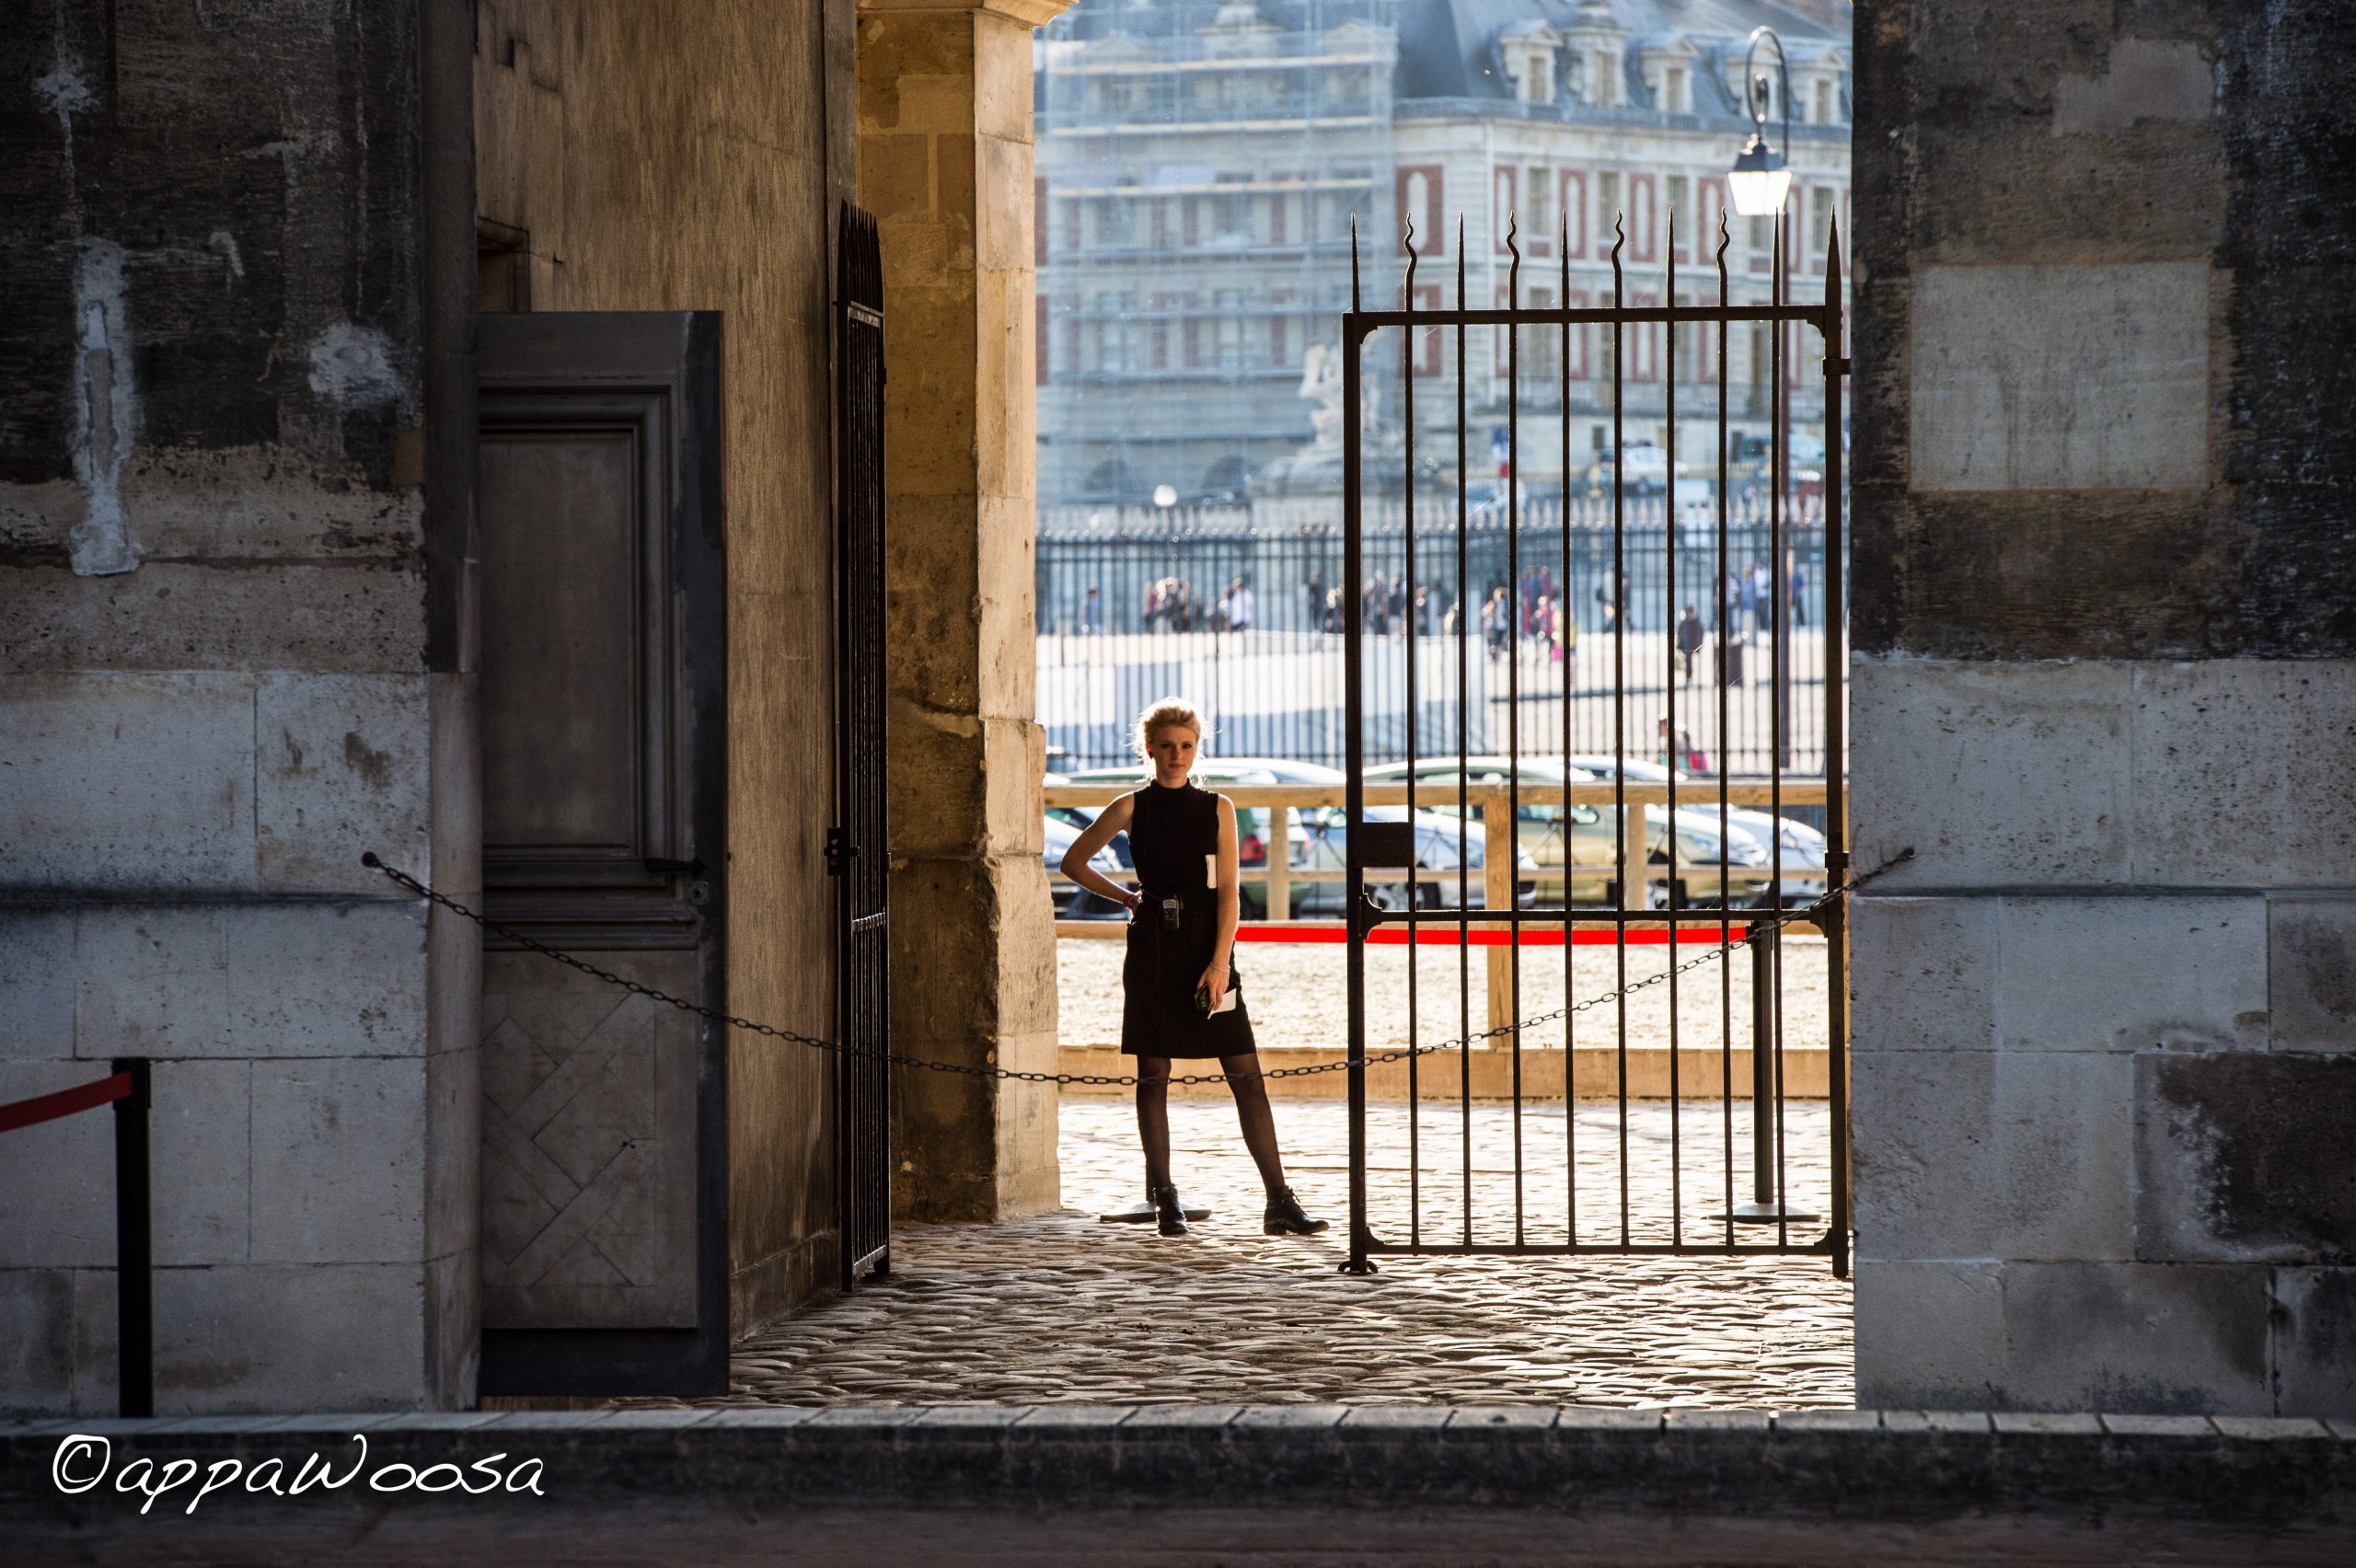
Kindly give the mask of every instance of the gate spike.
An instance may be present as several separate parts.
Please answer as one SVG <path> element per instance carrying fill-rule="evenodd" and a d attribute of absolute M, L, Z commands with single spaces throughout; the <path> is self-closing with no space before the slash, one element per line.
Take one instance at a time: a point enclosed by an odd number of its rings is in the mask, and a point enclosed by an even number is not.
<path fill-rule="evenodd" d="M 1354 313 L 1361 309 L 1357 225 L 1357 215 L 1354 210 L 1350 218 L 1351 272 L 1351 307 Z"/>
<path fill-rule="evenodd" d="M 1414 243 L 1415 234 L 1412 215 L 1405 220 L 1402 244 L 1407 258 L 1407 266 L 1402 292 L 1403 308 L 1411 312 L 1414 308 L 1414 282 L 1418 258 Z"/>
<path fill-rule="evenodd" d="M 1511 257 L 1509 267 L 1509 303 L 1513 308 L 1519 308 L 1519 293 L 1518 277 L 1521 258 L 1518 246 L 1518 213 L 1509 212 L 1507 234 L 1505 237 L 1505 244 Z"/>

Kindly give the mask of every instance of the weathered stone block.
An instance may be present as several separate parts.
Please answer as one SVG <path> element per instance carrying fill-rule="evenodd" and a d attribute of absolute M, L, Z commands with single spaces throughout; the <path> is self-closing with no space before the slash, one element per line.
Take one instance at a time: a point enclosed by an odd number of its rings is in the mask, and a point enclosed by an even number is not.
<path fill-rule="evenodd" d="M 369 901 L 356 905 L 118 906 L 80 913 L 75 943 L 76 1047 L 84 1056 L 102 1058 L 118 1054 L 217 1057 L 420 1054 L 425 1046 L 425 915 L 415 904 Z"/>
<path fill-rule="evenodd" d="M 427 1107 L 425 1256 L 436 1259 L 464 1253 L 470 1265 L 479 1239 L 482 1099 L 480 1079 L 481 1052 L 476 1050 L 439 1052 L 425 1060 Z"/>
<path fill-rule="evenodd" d="M 2266 907 L 2261 896 L 2233 898 L 2005 898 L 2000 940 L 1999 1027 L 2001 1044 L 2008 1051 L 2131 1051 L 2153 1049 L 2263 1049 L 2267 1036 Z"/>
<path fill-rule="evenodd" d="M 313 1411 L 383 1411 L 418 1408 L 425 1401 L 422 1269 L 413 1263 L 403 1266 L 244 1266 L 160 1270 L 156 1281 L 156 1394 L 158 1415 Z"/>
<path fill-rule="evenodd" d="M 154 1180 L 153 1248 L 159 1267 L 247 1262 L 250 1164 L 250 1065 L 243 1061 L 165 1061 L 152 1065 L 151 1154 Z"/>
<path fill-rule="evenodd" d="M 2287 1416 L 2356 1416 L 2356 1268 L 2290 1267 L 2271 1271 L 2271 1294 L 2275 1310 L 2274 1368 L 2278 1413 Z"/>
<path fill-rule="evenodd" d="M 0 1134 L 0 1261 L 13 1268 L 58 1269 L 113 1264 L 115 1259 L 113 1111 L 101 1107 Z M 0 1062 L 0 1104 L 79 1087 L 107 1076 L 105 1065 L 70 1061 Z"/>
<path fill-rule="evenodd" d="M 2134 1101 L 2132 1060 L 2116 1053 L 2004 1053 L 1995 1058 L 1995 1142 L 2002 1193 L 1992 1236 L 2001 1255 L 2013 1259 L 2069 1261 L 2127 1260 L 2136 1256 L 2131 1212 Z"/>
<path fill-rule="evenodd" d="M 379 672 L 415 669 L 425 640 L 422 574 L 407 559 L 414 545 L 402 544 L 402 559 L 383 563 L 275 561 L 267 571 L 149 559 L 135 572 L 98 577 L 80 576 L 64 568 L 16 566 L 0 574 L 0 623 L 19 633 L 0 648 L 0 667 L 28 672 L 305 670 Z M 335 509 L 319 507 L 320 490 L 292 486 L 271 504 L 302 511 L 306 524 Z M 386 519 L 404 531 L 415 522 L 415 490 L 398 516 Z M 169 454 L 176 464 L 193 455 L 184 448 Z"/>
<path fill-rule="evenodd" d="M 73 916 L 64 913 L 14 911 L 0 914 L 0 1058 L 58 1059 L 73 1055 L 74 1020 Z"/>
<path fill-rule="evenodd" d="M 2274 1407 L 2267 1361 L 2267 1271 L 2261 1267 L 2117 1263 L 2011 1263 L 2002 1269 L 2006 1333 L 2005 1386 L 2010 1402 L 2019 1408 L 2065 1411 L 2269 1414 Z"/>
<path fill-rule="evenodd" d="M 382 896 L 392 891 L 379 874 L 360 864 L 360 854 L 370 849 L 420 875 L 431 875 L 428 835 L 430 743 L 427 676 L 270 674 L 259 677 L 255 697 L 255 827 L 260 882 L 268 888 Z"/>
<path fill-rule="evenodd" d="M 2137 881 L 2177 884 L 2344 889 L 2356 883 L 2356 836 L 2347 825 L 2356 803 L 2356 660 L 2215 659 L 2193 663 L 2141 663 L 2133 666 L 2133 862 Z"/>
<path fill-rule="evenodd" d="M 1869 865 L 1911 845 L 1918 858 L 1876 884 L 1881 894 L 2021 882 L 2100 884 L 2130 881 L 2129 774 L 2125 745 L 2131 687 L 2127 667 L 2116 664 L 1966 664 L 1859 655 L 1852 662 L 1852 810 L 1858 864 Z"/>
<path fill-rule="evenodd" d="M 2273 1053 L 2213 1055 L 2146 1055 L 2135 1058 L 2137 1117 L 2136 1222 L 2138 1255 L 2147 1260 L 2356 1263 L 2356 1159 L 2350 1156 L 2350 1128 L 2356 1128 L 2356 1055 Z"/>
<path fill-rule="evenodd" d="M 306 904 L 227 910 L 221 915 L 226 985 L 225 1021 L 235 1050 L 248 1055 L 415 1055 L 425 1052 L 427 1016 L 426 909 L 421 903 L 372 900 L 350 904 Z"/>
<path fill-rule="evenodd" d="M 1911 271 L 1911 484 L 1916 491 L 2199 489 L 2207 479 L 2209 274 L 2205 260 L 2062 266 L 1917 266 Z"/>
<path fill-rule="evenodd" d="M 1919 1262 L 1859 1259 L 1854 1273 L 1856 1397 L 1861 1408 L 1992 1408 L 2005 1403 L 2003 1296 L 1996 1264 L 1983 1262 Z"/>
<path fill-rule="evenodd" d="M 255 883 L 253 676 L 234 673 L 16 674 L 0 676 L 0 754 L 10 760 L 0 777 L 0 878 L 12 886 L 95 889 L 248 888 Z"/>
<path fill-rule="evenodd" d="M 424 1066 L 422 1062 L 364 1058 L 259 1062 L 254 1064 L 252 1257 L 257 1263 L 420 1262 L 422 1259 L 427 1146 Z"/>
<path fill-rule="evenodd" d="M 2003 1188 L 1994 1123 L 1996 1055 L 1986 1052 L 1939 1052 L 1859 1056 L 1852 1066 L 1856 1248 L 1860 1259 L 1979 1259 L 1992 1256 L 2000 1241 L 1995 1224 Z"/>
<path fill-rule="evenodd" d="M 1853 903 L 1851 973 L 1855 984 L 1852 1005 L 1852 1049 L 1859 1053 L 1917 1050 L 1989 1050 L 1994 1047 L 1999 902 L 1992 898 L 1925 898 L 1862 896 Z"/>
<path fill-rule="evenodd" d="M 77 917 L 74 975 L 76 996 L 75 1050 L 83 1056 L 100 1060 L 116 1055 L 180 1056 L 248 1054 L 251 1047 L 234 1041 L 228 1026 L 228 986 L 221 906 L 122 906 L 86 909 Z"/>
<path fill-rule="evenodd" d="M 0 1410 L 17 1414 L 63 1413 L 77 1407 L 73 1404 L 74 1338 L 74 1272 L 64 1268 L 0 1268 Z"/>
<path fill-rule="evenodd" d="M 2065 72 L 2055 80 L 2052 134 L 2116 134 L 2149 120 L 2196 121 L 2212 118 L 2216 105 L 2215 72 L 2198 44 L 2189 41 L 2118 38 L 2111 42 L 2102 73 L 2092 75 Z"/>
<path fill-rule="evenodd" d="M 2269 989 L 2271 1011 L 2271 1042 L 2275 1049 L 2311 1052 L 2356 1051 L 2356 900 L 2277 898 L 2269 902 Z"/>

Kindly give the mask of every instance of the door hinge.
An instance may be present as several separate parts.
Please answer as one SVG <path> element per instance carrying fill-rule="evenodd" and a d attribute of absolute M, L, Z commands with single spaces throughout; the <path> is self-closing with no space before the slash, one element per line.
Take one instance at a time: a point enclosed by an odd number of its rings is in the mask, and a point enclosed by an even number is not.
<path fill-rule="evenodd" d="M 825 848 L 825 856 L 828 875 L 840 876 L 847 873 L 849 861 L 856 857 L 858 851 L 849 841 L 848 830 L 841 827 L 831 827 L 827 832 Z"/>

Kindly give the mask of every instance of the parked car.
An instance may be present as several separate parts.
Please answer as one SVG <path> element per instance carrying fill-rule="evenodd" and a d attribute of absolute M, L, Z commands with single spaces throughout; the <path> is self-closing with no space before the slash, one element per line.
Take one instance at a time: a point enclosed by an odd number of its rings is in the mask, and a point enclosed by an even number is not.
<path fill-rule="evenodd" d="M 1419 882 L 1417 896 L 1424 907 L 1461 906 L 1468 892 L 1474 906 L 1482 901 L 1485 847 L 1474 841 L 1463 866 L 1459 864 L 1455 819 L 1420 811 L 1415 815 L 1417 867 L 1458 873 L 1449 878 Z M 1206 758 L 1192 769 L 1192 778 L 1206 788 L 1285 784 L 1344 785 L 1347 778 L 1341 770 L 1285 758 Z M 1290 814 L 1288 863 L 1293 870 L 1342 871 L 1347 869 L 1346 813 L 1338 806 L 1296 808 Z M 1238 805 L 1239 866 L 1247 870 L 1267 866 L 1268 813 L 1265 808 Z M 1290 888 L 1289 907 L 1294 915 L 1341 913 L 1346 894 L 1342 881 L 1295 882 Z M 1140 766 L 1095 769 L 1069 776 L 1076 784 L 1131 784 L 1144 782 L 1148 770 Z M 1239 892 L 1247 918 L 1265 912 L 1265 883 L 1248 880 Z M 1534 886 L 1539 862 L 1524 854 L 1518 864 L 1517 890 L 1526 895 Z M 1374 884 L 1374 894 L 1389 905 L 1404 905 L 1404 884 Z M 1374 821 L 1407 822 L 1404 807 L 1370 807 L 1368 815 Z"/>
<path fill-rule="evenodd" d="M 1618 901 L 1618 888 L 1603 877 L 1564 877 L 1563 867 L 1614 867 L 1620 858 L 1618 815 L 1611 806 L 1522 802 L 1517 813 L 1517 839 L 1542 870 L 1534 890 L 1537 904 L 1562 903 L 1567 882 L 1569 903 L 1611 905 Z M 1722 840 L 1715 814 L 1680 808 L 1675 816 L 1680 906 L 1752 905 L 1770 901 L 1771 875 L 1765 871 L 1768 853 L 1750 834 L 1735 827 Z M 1518 769 L 1503 755 L 1472 755 L 1460 762 L 1451 756 L 1418 760 L 1414 770 L 1418 790 L 1431 786 L 1430 811 L 1454 817 L 1455 803 L 1447 798 L 1461 777 L 1472 785 L 1501 785 L 1517 776 L 1527 785 L 1597 782 L 1599 776 L 1575 765 L 1567 770 L 1558 759 L 1522 757 Z M 1664 805 L 1645 806 L 1648 864 L 1669 864 L 1670 816 Z M 1368 769 L 1369 781 L 1405 779 L 1408 765 L 1397 762 Z M 1666 881 L 1647 883 L 1649 906 L 1666 907 L 1670 894 Z M 1477 821 L 1484 810 L 1476 804 L 1470 813 Z"/>
<path fill-rule="evenodd" d="M 1044 862 L 1050 875 L 1055 915 L 1059 918 L 1103 918 L 1126 917 L 1126 911 L 1118 904 L 1104 899 L 1071 882 L 1054 880 L 1065 854 L 1080 838 L 1082 829 L 1059 819 L 1051 812 L 1044 821 Z M 1089 859 L 1089 868 L 1119 883 L 1127 878 L 1128 870 L 1108 847 L 1100 850 Z"/>
<path fill-rule="evenodd" d="M 1827 886 L 1825 834 L 1809 824 L 1775 815 L 1756 806 L 1729 806 L 1727 816 L 1728 823 L 1742 829 L 1768 851 L 1772 880 L 1774 845 L 1780 836 L 1783 872 L 1782 897 L 1785 905 L 1804 903 L 1821 895 Z M 1625 760 L 1624 773 L 1631 781 L 1667 782 L 1671 771 L 1659 762 L 1632 757 Z M 1690 809 L 1701 812 L 1715 824 L 1719 813 L 1709 799 L 1715 787 L 1711 779 L 1696 779 L 1680 770 L 1676 776 L 1680 787 L 1691 782 L 1695 791 L 1695 804 Z M 1570 763 L 1609 781 L 1614 775 L 1614 759 L 1607 755 L 1574 755 Z"/>
<path fill-rule="evenodd" d="M 1050 805 L 1044 808 L 1049 821 L 1058 822 L 1081 832 L 1095 820 L 1099 809 L 1067 805 Z M 1114 856 L 1125 873 L 1133 869 L 1134 862 L 1126 832 L 1116 832 L 1108 843 L 1107 849 Z M 1072 782 L 1067 775 L 1049 771 L 1043 780 L 1045 787 L 1052 788 Z"/>

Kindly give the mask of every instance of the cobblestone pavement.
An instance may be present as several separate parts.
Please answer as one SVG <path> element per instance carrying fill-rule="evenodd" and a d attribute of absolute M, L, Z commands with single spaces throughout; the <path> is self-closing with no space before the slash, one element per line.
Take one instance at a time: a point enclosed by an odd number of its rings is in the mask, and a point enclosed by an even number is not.
<path fill-rule="evenodd" d="M 1061 1109 L 1064 1195 L 1076 1208 L 1013 1224 L 905 1227 L 895 1236 L 892 1275 L 746 1341 L 733 1357 L 732 1403 L 928 1403 L 963 1401 L 1586 1403 L 1623 1406 L 1845 1406 L 1853 1401 L 1849 1288 L 1821 1258 L 1670 1259 L 1655 1257 L 1386 1259 L 1371 1279 L 1340 1275 L 1346 1178 L 1345 1107 L 1303 1101 L 1277 1106 L 1292 1182 L 1310 1208 L 1336 1221 L 1333 1231 L 1312 1239 L 1262 1237 L 1259 1186 L 1224 1102 L 1172 1101 L 1173 1157 L 1183 1193 L 1215 1211 L 1183 1240 L 1096 1220 L 1095 1212 L 1131 1202 L 1141 1185 L 1131 1109 L 1125 1101 L 1066 1100 Z M 1564 1216 L 1565 1125 L 1561 1104 L 1524 1109 L 1522 1174 L 1532 1240 L 1559 1239 Z M 1617 1106 L 1580 1105 L 1576 1114 L 1581 1239 L 1618 1231 Z M 1476 1103 L 1472 1124 L 1478 1237 L 1511 1235 L 1512 1108 Z M 1631 1230 L 1666 1235 L 1669 1107 L 1630 1106 Z M 1369 1120 L 1371 1209 L 1378 1235 L 1407 1232 L 1405 1108 L 1380 1105 Z M 1447 1160 L 1423 1210 L 1428 1237 L 1460 1239 L 1462 1130 L 1453 1107 L 1426 1109 L 1418 1159 Z M 1717 1102 L 1686 1103 L 1683 1211 L 1704 1233 L 1725 1186 Z M 1796 1197 L 1822 1198 L 1824 1107 L 1792 1107 L 1785 1140 Z"/>

